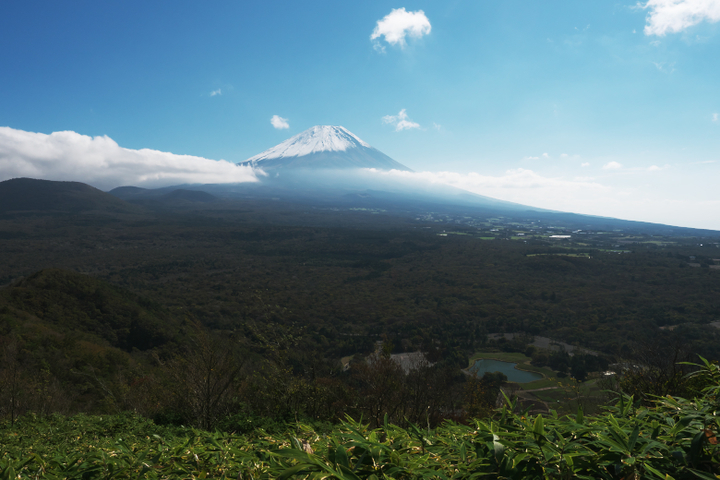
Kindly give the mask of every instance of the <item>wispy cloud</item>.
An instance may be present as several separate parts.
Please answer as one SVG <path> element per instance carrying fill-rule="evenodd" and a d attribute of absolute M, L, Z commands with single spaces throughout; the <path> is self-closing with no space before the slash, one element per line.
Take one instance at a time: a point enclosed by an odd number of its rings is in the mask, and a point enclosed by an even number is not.
<path fill-rule="evenodd" d="M 716 0 L 650 0 L 643 4 L 639 2 L 638 7 L 649 10 L 644 31 L 645 35 L 663 36 L 669 33 L 677 33 L 704 21 L 713 22 L 720 21 L 720 1 Z"/>
<path fill-rule="evenodd" d="M 609 162 L 604 165 L 603 165 L 602 169 L 607 170 L 615 170 L 622 169 L 622 164 L 619 164 L 621 163 L 614 161 Z"/>
<path fill-rule="evenodd" d="M 658 70 L 664 73 L 673 73 L 675 70 L 674 66 L 675 62 L 670 63 L 668 62 L 653 62 L 653 63 Z"/>
<path fill-rule="evenodd" d="M 419 38 L 431 32 L 431 24 L 423 11 L 409 12 L 402 8 L 392 9 L 391 13 L 376 22 L 377 24 L 370 37 L 375 49 L 381 52 L 385 52 L 385 48 L 380 42 L 381 36 L 389 44 L 393 46 L 399 45 L 403 49 L 407 44 L 406 37 Z"/>
<path fill-rule="evenodd" d="M 475 173 L 437 172 L 413 172 L 366 170 L 370 174 L 390 179 L 397 185 L 412 182 L 449 185 L 481 195 L 534 207 L 642 221 L 717 229 L 720 210 L 720 201 L 709 195 L 695 195 L 689 191 L 687 196 L 679 200 L 670 198 L 639 183 L 603 183 L 591 177 L 578 176 L 573 178 L 549 177 L 529 169 L 517 168 L 494 176 Z M 693 193 L 705 192 L 699 190 Z"/>
<path fill-rule="evenodd" d="M 582 187 L 603 188 L 599 183 L 590 185 L 585 182 L 577 182 L 560 178 L 545 177 L 529 169 L 518 168 L 505 171 L 504 175 L 496 176 L 484 175 L 472 172 L 466 174 L 446 171 L 440 172 L 410 172 L 393 170 L 389 172 L 372 170 L 380 174 L 399 176 L 454 186 L 469 191 L 486 195 L 489 188 L 496 189 L 528 189 L 566 187 L 574 186 L 578 188 Z"/>
<path fill-rule="evenodd" d="M 529 156 L 523 157 L 523 160 L 533 160 L 548 159 L 551 157 L 550 156 L 547 152 L 545 153 L 544 153 L 539 156 Z"/>
<path fill-rule="evenodd" d="M 224 160 L 217 161 L 205 158 L 146 149 L 135 150 L 123 148 L 107 136 L 90 137 L 71 131 L 55 132 L 49 135 L 13 129 L 8 127 L 0 127 L 0 180 L 21 177 L 68 181 L 79 181 L 107 190 L 123 185 L 156 187 L 188 183 L 237 183 L 258 181 L 255 172 L 249 167 L 236 165 Z"/>
<path fill-rule="evenodd" d="M 270 121 L 272 125 L 275 129 L 288 129 L 289 127 L 288 119 L 284 118 L 281 117 L 277 115 L 273 115 L 273 116 Z"/>
<path fill-rule="evenodd" d="M 717 113 L 713 113 L 712 116 L 712 121 L 714 122 L 718 122 L 718 118 L 719 114 Z"/>
<path fill-rule="evenodd" d="M 222 89 L 218 88 L 218 89 L 211 92 L 210 94 L 211 98 L 213 96 L 218 96 L 222 95 Z"/>
<path fill-rule="evenodd" d="M 581 167 L 589 167 L 590 165 L 590 163 L 589 162 L 585 162 L 581 164 Z"/>
<path fill-rule="evenodd" d="M 411 121 L 408 119 L 408 115 L 406 113 L 406 109 L 402 109 L 396 116 L 388 115 L 382 117 L 382 122 L 385 124 L 390 124 L 395 126 L 395 131 L 399 131 L 411 129 L 416 128 L 420 128 L 419 124 Z"/>
<path fill-rule="evenodd" d="M 485 196 L 542 208 L 579 211 L 581 205 L 595 205 L 599 198 L 613 198 L 613 189 L 589 179 L 567 179 L 556 177 L 546 177 L 528 169 L 519 168 L 508 170 L 499 176 L 483 175 L 475 172 L 461 173 L 445 171 L 439 172 L 410 172 L 393 170 L 389 172 L 371 169 L 367 170 L 375 175 L 392 178 L 398 184 L 405 182 L 415 182 L 447 185 Z"/>

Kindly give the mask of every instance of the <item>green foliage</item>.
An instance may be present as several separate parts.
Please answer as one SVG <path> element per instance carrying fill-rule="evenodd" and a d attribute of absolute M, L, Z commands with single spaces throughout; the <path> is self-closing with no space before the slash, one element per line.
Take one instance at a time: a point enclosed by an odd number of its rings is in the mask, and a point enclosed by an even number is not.
<path fill-rule="evenodd" d="M 144 298 L 89 276 L 58 269 L 45 269 L 15 283 L 7 289 L 0 291 L 0 304 L 17 315 L 29 315 L 37 319 L 36 323 L 41 323 L 59 332 L 81 331 L 107 341 L 110 345 L 129 351 L 133 349 L 145 350 L 163 345 L 174 336 L 173 330 L 177 328 L 177 322 L 160 306 Z"/>
<path fill-rule="evenodd" d="M 406 429 L 387 423 L 373 429 L 350 419 L 324 434 L 303 423 L 287 424 L 284 433 L 272 434 L 258 429 L 248 435 L 223 434 L 183 428 L 167 429 L 132 415 L 104 417 L 24 417 L 14 426 L 0 429 L 0 443 L 4 446 L 0 464 L 0 478 L 26 479 L 161 478 L 279 479 L 298 478 L 314 479 L 491 478 L 522 479 L 568 478 L 589 479 L 716 479 L 720 477 L 720 421 L 716 414 L 720 389 L 720 372 L 718 365 L 704 360 L 696 374 L 708 385 L 697 399 L 662 397 L 651 407 L 637 406 L 632 397 L 622 396 L 616 405 L 601 415 L 540 416 L 528 417 L 510 402 L 493 419 L 475 420 L 470 426 L 448 422 L 431 431 L 410 423 Z"/>
<path fill-rule="evenodd" d="M 473 418 L 485 418 L 491 416 L 496 407 L 496 400 L 499 394 L 501 385 L 507 381 L 507 377 L 501 372 L 486 372 L 482 378 L 478 378 L 474 375 L 465 383 L 464 394 L 464 402 L 463 407 L 468 417 Z"/>
<path fill-rule="evenodd" d="M 697 367 L 688 361 L 697 357 L 687 346 L 678 343 L 672 344 L 640 344 L 634 349 L 626 363 L 620 364 L 621 374 L 617 389 L 647 403 L 653 402 L 656 397 L 669 395 L 689 398 L 698 395 L 704 386 L 701 377 L 690 375 Z"/>

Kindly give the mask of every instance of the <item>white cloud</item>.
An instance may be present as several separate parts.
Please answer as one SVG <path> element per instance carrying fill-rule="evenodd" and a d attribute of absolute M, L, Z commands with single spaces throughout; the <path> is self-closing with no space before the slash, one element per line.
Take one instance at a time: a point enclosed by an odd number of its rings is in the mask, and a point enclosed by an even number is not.
<path fill-rule="evenodd" d="M 419 38 L 430 33 L 431 29 L 431 24 L 423 11 L 419 10 L 415 12 L 407 12 L 404 7 L 397 9 L 392 9 L 391 13 L 376 22 L 377 24 L 370 37 L 377 51 L 384 52 L 386 48 L 379 43 L 380 37 L 384 37 L 384 41 L 393 46 L 398 45 L 403 48 L 407 45 L 406 40 L 406 36 L 413 38 Z"/>
<path fill-rule="evenodd" d="M 664 73 L 673 73 L 675 70 L 674 66 L 675 62 L 670 63 L 666 62 L 652 62 L 658 70 Z"/>
<path fill-rule="evenodd" d="M 599 199 L 614 198 L 613 189 L 588 179 L 571 180 L 560 178 L 545 177 L 529 169 L 518 168 L 509 170 L 498 176 L 484 175 L 473 172 L 464 174 L 453 172 L 409 172 L 393 170 L 389 172 L 370 169 L 371 173 L 393 179 L 394 183 L 399 185 L 405 182 L 412 182 L 447 185 L 485 196 L 535 207 L 568 211 L 581 211 L 597 207 Z"/>
<path fill-rule="evenodd" d="M 581 164 L 581 167 L 589 167 L 590 165 L 590 163 L 589 162 L 585 162 Z"/>
<path fill-rule="evenodd" d="M 406 113 L 406 109 L 402 109 L 396 116 L 388 115 L 382 117 L 382 122 L 385 124 L 390 124 L 395 126 L 395 131 L 399 131 L 411 129 L 416 128 L 420 128 L 420 124 L 408 120 L 408 117 Z"/>
<path fill-rule="evenodd" d="M 602 183 L 590 177 L 577 177 L 570 179 L 559 177 L 547 177 L 528 169 L 518 168 L 494 176 L 471 173 L 464 174 L 452 172 L 413 172 L 365 170 L 369 173 L 391 181 L 396 185 L 424 182 L 430 184 L 444 184 L 489 197 L 539 208 L 640 221 L 699 228 L 720 229 L 720 201 L 714 197 L 712 191 L 707 189 L 695 189 L 670 198 L 666 189 L 649 187 L 641 182 L 618 182 L 614 180 L 612 184 Z M 655 183 L 656 187 L 663 183 Z"/>
<path fill-rule="evenodd" d="M 441 125 L 434 122 L 433 123 L 433 128 L 437 130 L 438 131 L 442 131 L 442 127 Z"/>
<path fill-rule="evenodd" d="M 550 157 L 551 156 L 547 153 L 544 153 L 539 156 L 529 156 L 523 157 L 523 160 L 530 160 L 549 159 Z"/>
<path fill-rule="evenodd" d="M 528 169 L 519 168 L 508 170 L 501 176 L 482 175 L 474 172 L 464 174 L 453 172 L 410 172 L 394 170 L 387 172 L 372 169 L 374 173 L 425 180 L 429 182 L 449 185 L 476 193 L 487 195 L 488 189 L 506 189 L 517 190 L 547 188 L 607 188 L 597 183 L 576 182 L 559 178 L 545 177 Z"/>
<path fill-rule="evenodd" d="M 222 91 L 219 87 L 218 89 L 211 92 L 210 94 L 211 98 L 213 96 L 217 96 L 222 95 Z"/>
<path fill-rule="evenodd" d="M 719 114 L 717 113 L 713 113 L 712 116 L 712 121 L 714 122 L 718 122 L 718 118 Z"/>
<path fill-rule="evenodd" d="M 237 183 L 258 181 L 255 172 L 249 167 L 236 165 L 223 160 L 217 161 L 205 158 L 146 149 L 135 150 L 123 148 L 107 136 L 90 137 L 70 131 L 56 132 L 49 135 L 13 129 L 8 127 L 0 127 L 0 180 L 22 177 L 67 181 L 80 181 L 105 190 L 124 185 L 156 187 L 189 183 Z"/>
<path fill-rule="evenodd" d="M 615 161 L 612 161 L 608 163 L 604 165 L 603 165 L 602 169 L 607 170 L 614 170 L 621 169 L 623 165 Z"/>
<path fill-rule="evenodd" d="M 644 29 L 645 35 L 652 35 L 663 36 L 667 34 L 680 32 L 703 21 L 715 22 L 720 21 L 720 0 L 650 0 L 643 4 L 638 4 L 641 8 L 650 10 L 646 19 L 647 23 Z"/>
<path fill-rule="evenodd" d="M 289 127 L 288 119 L 284 118 L 281 117 L 277 115 L 273 115 L 273 116 L 270 121 L 272 125 L 275 129 L 288 129 Z"/>

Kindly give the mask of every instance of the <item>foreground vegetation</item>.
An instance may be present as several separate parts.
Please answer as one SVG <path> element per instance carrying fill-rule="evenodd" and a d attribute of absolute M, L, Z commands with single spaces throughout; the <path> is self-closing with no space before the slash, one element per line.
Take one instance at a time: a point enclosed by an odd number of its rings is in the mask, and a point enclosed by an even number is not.
<path fill-rule="evenodd" d="M 631 397 L 621 396 L 615 405 L 599 416 L 568 415 L 528 416 L 509 402 L 491 418 L 473 420 L 468 426 L 447 422 L 433 430 L 411 424 L 405 429 L 386 422 L 375 430 L 351 419 L 324 433 L 301 423 L 288 424 L 284 433 L 270 434 L 260 429 L 245 435 L 214 433 L 195 429 L 159 427 L 139 417 L 128 415 L 105 417 L 23 417 L 15 426 L 0 429 L 0 442 L 5 449 L 0 460 L 0 478 L 79 478 L 182 478 L 265 479 L 310 478 L 314 479 L 447 478 L 499 478 L 520 479 L 543 478 L 626 479 L 642 478 L 675 479 L 720 479 L 720 447 L 717 442 L 720 426 L 717 411 L 720 406 L 720 368 L 706 361 L 695 374 L 695 380 L 705 387 L 696 399 L 661 397 L 650 407 L 637 406 Z"/>

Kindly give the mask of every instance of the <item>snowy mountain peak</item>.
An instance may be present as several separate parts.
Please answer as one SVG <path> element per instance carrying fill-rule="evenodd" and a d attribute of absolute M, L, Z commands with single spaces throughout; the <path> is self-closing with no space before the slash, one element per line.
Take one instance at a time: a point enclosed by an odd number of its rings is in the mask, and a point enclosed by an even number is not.
<path fill-rule="evenodd" d="M 330 151 L 345 151 L 352 148 L 364 147 L 371 148 L 367 143 L 341 126 L 322 125 L 313 127 L 245 161 L 255 163 L 261 160 L 279 158 L 304 156 L 309 154 Z"/>
<path fill-rule="evenodd" d="M 313 127 L 239 164 L 264 169 L 336 169 L 359 168 L 373 168 L 385 170 L 409 170 L 408 168 L 372 147 L 342 126 L 321 125 Z"/>

